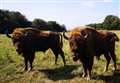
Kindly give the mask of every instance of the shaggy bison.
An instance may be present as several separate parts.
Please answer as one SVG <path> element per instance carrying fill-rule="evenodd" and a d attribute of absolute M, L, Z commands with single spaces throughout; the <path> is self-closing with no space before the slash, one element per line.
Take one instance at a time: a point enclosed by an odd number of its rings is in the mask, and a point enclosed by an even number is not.
<path fill-rule="evenodd" d="M 114 63 L 114 67 L 116 71 L 116 63 L 115 46 L 115 41 L 118 41 L 119 40 L 116 34 L 112 32 L 110 32 L 103 30 L 96 30 L 88 27 L 82 28 L 78 27 L 78 28 L 73 29 L 70 33 L 69 37 L 64 34 L 66 33 L 63 33 L 64 38 L 68 40 L 69 40 L 70 47 L 72 54 L 74 62 L 75 61 L 80 60 L 82 63 L 84 71 L 82 76 L 84 77 L 88 77 L 86 78 L 89 79 L 91 78 L 91 71 L 92 69 L 94 56 L 97 56 L 95 57 L 99 58 L 101 54 L 104 54 L 105 58 L 106 58 L 107 62 L 105 69 L 105 72 L 108 68 L 108 66 L 110 62 L 111 57 Z"/>
<path fill-rule="evenodd" d="M 24 56 L 25 66 L 25 70 L 29 69 L 28 68 L 28 61 L 30 64 L 30 69 L 34 68 L 32 66 L 32 64 L 35 56 L 35 52 L 37 51 L 41 51 L 44 52 L 50 48 L 53 52 L 54 53 L 56 58 L 55 59 L 55 64 L 57 63 L 57 59 L 59 54 L 60 54 L 63 60 L 65 66 L 65 63 L 66 65 L 63 49 L 62 51 L 63 44 L 62 39 L 62 35 L 60 33 L 48 31 L 41 31 L 37 29 L 33 28 L 24 28 L 26 29 L 20 28 L 18 28 L 14 30 L 12 34 L 13 35 L 6 34 L 8 37 L 12 39 L 13 43 L 16 48 L 16 52 L 17 50 L 18 54 L 22 54 L 23 58 Z"/>

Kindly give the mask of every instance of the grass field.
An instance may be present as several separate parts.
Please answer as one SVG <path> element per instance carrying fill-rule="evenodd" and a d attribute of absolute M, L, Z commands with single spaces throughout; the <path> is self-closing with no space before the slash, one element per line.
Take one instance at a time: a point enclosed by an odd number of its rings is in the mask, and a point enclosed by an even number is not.
<path fill-rule="evenodd" d="M 104 57 L 102 55 L 101 58 L 98 62 L 95 57 L 95 59 L 93 68 L 92 73 L 92 80 L 90 80 L 88 81 L 81 77 L 82 73 L 82 67 L 80 62 L 73 62 L 70 52 L 69 46 L 67 41 L 65 39 L 64 42 L 64 51 L 67 64 L 68 65 L 64 66 L 62 60 L 60 56 L 58 59 L 58 65 L 55 65 L 54 63 L 55 57 L 51 51 L 51 50 L 46 51 L 45 53 L 41 52 L 37 52 L 36 55 L 33 65 L 34 65 L 34 70 L 32 71 L 23 72 L 24 65 L 22 56 L 16 53 L 14 46 L 12 45 L 12 41 L 4 35 L 0 35 L 0 83 L 120 83 L 120 42 L 118 42 L 117 41 L 116 46 L 117 64 L 118 70 L 114 72 L 112 70 L 113 65 L 111 60 L 111 64 L 109 65 L 109 69 L 107 72 L 103 72 L 106 61 Z M 118 37 L 120 37 L 120 31 L 115 31 L 113 32 L 117 33 Z"/>

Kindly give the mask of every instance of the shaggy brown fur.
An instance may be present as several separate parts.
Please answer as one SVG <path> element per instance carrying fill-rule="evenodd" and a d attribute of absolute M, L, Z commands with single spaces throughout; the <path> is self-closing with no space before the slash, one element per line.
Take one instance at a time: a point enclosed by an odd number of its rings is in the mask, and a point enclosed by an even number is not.
<path fill-rule="evenodd" d="M 29 69 L 28 68 L 28 62 L 30 63 L 30 67 L 32 70 L 32 64 L 35 56 L 35 52 L 37 51 L 41 51 L 44 52 L 50 48 L 53 52 L 54 53 L 56 58 L 55 59 L 55 64 L 57 63 L 57 59 L 59 54 L 60 54 L 63 60 L 64 64 L 66 64 L 63 49 L 62 51 L 63 44 L 62 39 L 62 35 L 60 33 L 48 31 L 41 31 L 37 29 L 32 28 L 28 28 L 22 29 L 23 28 L 18 28 L 14 30 L 12 34 L 12 35 L 11 37 L 8 33 L 7 36 L 11 38 L 12 38 L 13 44 L 14 44 L 16 48 L 16 52 L 17 50 L 18 54 L 22 54 L 23 58 L 24 56 L 25 62 L 25 70 Z"/>
<path fill-rule="evenodd" d="M 83 75 L 83 77 L 86 77 L 86 75 L 89 80 L 91 76 L 91 72 L 93 64 L 93 59 L 95 55 L 99 60 L 100 55 L 103 54 L 104 54 L 105 58 L 106 58 L 107 62 L 105 69 L 105 72 L 108 68 L 108 66 L 110 62 L 111 57 L 114 63 L 114 67 L 116 71 L 116 63 L 115 46 L 115 41 L 118 41 L 119 40 L 116 34 L 112 32 L 110 32 L 103 30 L 97 30 L 89 28 L 81 28 L 83 29 L 76 27 L 78 28 L 76 28 L 71 31 L 70 32 L 70 37 L 67 37 L 64 32 L 63 35 L 67 40 L 68 38 L 69 42 L 73 58 L 74 61 L 76 61 L 80 59 L 81 63 L 82 62 L 84 70 Z"/>

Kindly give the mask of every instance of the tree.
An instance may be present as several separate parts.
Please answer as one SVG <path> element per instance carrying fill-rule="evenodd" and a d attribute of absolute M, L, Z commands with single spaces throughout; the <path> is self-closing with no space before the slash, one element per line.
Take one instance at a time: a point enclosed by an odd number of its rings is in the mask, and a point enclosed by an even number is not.
<path fill-rule="evenodd" d="M 31 26 L 31 22 L 26 19 L 26 17 L 19 12 L 10 12 L 9 15 L 9 19 L 10 17 L 9 22 L 10 26 L 10 30 L 11 32 L 14 28 L 21 27 L 23 28 Z"/>
<path fill-rule="evenodd" d="M 32 22 L 28 20 L 27 20 L 25 16 L 19 12 L 5 10 L 1 10 L 0 8 L 0 33 L 5 33 L 6 31 L 10 33 L 16 28 L 20 28 L 18 27 L 25 28 L 30 27 L 37 28 L 41 30 L 48 30 L 55 31 L 59 32 L 67 30 L 66 29 L 64 25 L 60 25 L 55 21 L 49 21 L 47 22 L 41 19 L 36 18 L 36 20 L 35 18 Z"/>
<path fill-rule="evenodd" d="M 120 29 L 119 27 L 120 23 L 120 19 L 116 16 L 112 15 L 108 15 L 105 19 L 103 23 L 103 26 L 108 29 Z"/>
<path fill-rule="evenodd" d="M 47 23 L 50 30 L 60 32 L 66 31 L 66 28 L 64 24 L 62 25 L 59 24 L 55 21 L 48 21 Z"/>
<path fill-rule="evenodd" d="M 31 22 L 26 19 L 26 17 L 19 12 L 15 12 L 6 10 L 0 10 L 0 33 L 4 33 L 7 29 L 7 31 L 12 32 L 13 30 L 14 29 L 18 27 L 22 27 L 22 28 L 26 27 L 31 26 Z"/>
<path fill-rule="evenodd" d="M 41 19 L 35 18 L 37 19 L 34 19 L 32 23 L 32 27 L 37 28 L 41 30 L 48 30 L 47 22 L 42 19 Z"/>
<path fill-rule="evenodd" d="M 8 13 L 10 12 L 6 11 L 0 10 L 0 33 L 3 33 L 5 28 L 6 28 L 7 25 L 8 27 L 8 20 L 9 18 Z"/>
<path fill-rule="evenodd" d="M 61 25 L 59 24 L 55 21 L 49 21 L 47 22 L 41 19 L 35 18 L 37 19 L 34 19 L 32 23 L 32 27 L 37 28 L 41 30 L 47 30 L 59 32 L 66 31 L 66 29 L 65 25 Z"/>

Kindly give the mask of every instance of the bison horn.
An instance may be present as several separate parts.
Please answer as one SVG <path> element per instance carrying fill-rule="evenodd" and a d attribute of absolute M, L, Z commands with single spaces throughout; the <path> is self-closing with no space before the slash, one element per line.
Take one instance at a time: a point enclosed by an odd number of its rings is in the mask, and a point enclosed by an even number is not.
<path fill-rule="evenodd" d="M 27 31 L 24 35 L 26 38 L 28 36 L 28 32 Z"/>
<path fill-rule="evenodd" d="M 8 30 L 6 30 L 5 33 L 8 38 L 12 38 L 12 37 L 8 32 Z"/>
<path fill-rule="evenodd" d="M 63 37 L 68 40 L 69 39 L 65 34 L 65 32 L 63 32 Z"/>
<path fill-rule="evenodd" d="M 84 36 L 85 40 L 88 36 L 88 34 L 85 34 Z"/>
<path fill-rule="evenodd" d="M 88 36 L 88 34 L 86 33 L 80 33 L 80 35 L 82 35 L 85 40 Z"/>

